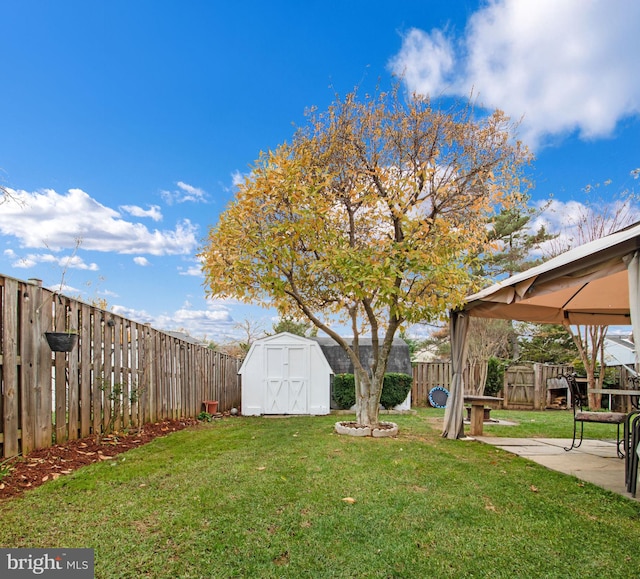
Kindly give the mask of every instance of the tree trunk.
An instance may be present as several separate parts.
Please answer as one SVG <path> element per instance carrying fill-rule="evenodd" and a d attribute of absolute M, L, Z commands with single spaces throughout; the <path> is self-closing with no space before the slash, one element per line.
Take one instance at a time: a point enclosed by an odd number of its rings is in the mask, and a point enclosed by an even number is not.
<path fill-rule="evenodd" d="M 473 360 L 469 362 L 469 384 L 467 384 L 466 390 L 473 395 L 484 395 L 484 393 L 488 372 L 488 362 L 485 360 Z"/>
<path fill-rule="evenodd" d="M 356 423 L 372 427 L 377 427 L 379 423 L 379 404 L 382 387 L 382 380 L 378 381 L 381 383 L 376 384 L 376 380 L 362 374 L 363 373 L 355 369 L 354 373 L 356 389 Z"/>
<path fill-rule="evenodd" d="M 588 402 L 590 410 L 599 410 L 601 407 L 601 395 L 589 391 L 596 387 L 596 378 L 594 370 L 590 367 L 587 367 L 586 370 L 587 378 L 587 382 Z"/>

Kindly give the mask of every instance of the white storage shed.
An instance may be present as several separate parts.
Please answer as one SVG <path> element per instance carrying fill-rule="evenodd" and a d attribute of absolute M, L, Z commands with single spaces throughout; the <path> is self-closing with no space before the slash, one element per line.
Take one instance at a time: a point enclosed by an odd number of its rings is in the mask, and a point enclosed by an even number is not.
<path fill-rule="evenodd" d="M 332 371 L 321 348 L 316 341 L 292 334 L 283 332 L 254 342 L 240 368 L 243 415 L 286 414 L 324 415 L 330 413 L 330 386 Z"/>

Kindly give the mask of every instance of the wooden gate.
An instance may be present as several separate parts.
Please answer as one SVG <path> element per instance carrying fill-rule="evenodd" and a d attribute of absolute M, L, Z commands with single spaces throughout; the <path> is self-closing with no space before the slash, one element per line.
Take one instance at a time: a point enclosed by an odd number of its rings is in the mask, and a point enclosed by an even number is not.
<path fill-rule="evenodd" d="M 566 383 L 560 383 L 557 378 L 558 374 L 572 371 L 573 367 L 569 366 L 535 363 L 531 365 L 516 365 L 508 367 L 505 371 L 504 382 L 504 400 L 503 405 L 504 409 L 527 410 L 543 410 L 547 408 L 566 408 L 568 399 Z"/>
<path fill-rule="evenodd" d="M 504 399 L 503 404 L 504 408 L 526 410 L 532 410 L 536 408 L 535 399 L 535 373 L 531 366 L 518 365 L 509 367 L 505 370 L 504 385 Z"/>

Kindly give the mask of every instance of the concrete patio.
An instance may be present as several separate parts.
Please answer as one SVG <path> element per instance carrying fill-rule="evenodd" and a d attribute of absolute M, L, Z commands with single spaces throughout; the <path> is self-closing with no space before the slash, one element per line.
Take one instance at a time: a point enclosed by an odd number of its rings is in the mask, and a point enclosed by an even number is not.
<path fill-rule="evenodd" d="M 617 457 L 615 440 L 600 440 L 584 439 L 580 448 L 568 452 L 563 449 L 571 445 L 571 439 L 529 438 L 510 438 L 483 436 L 476 436 L 476 440 L 518 455 L 551 469 L 573 476 L 624 496 L 629 499 L 639 501 L 640 495 L 634 499 L 626 490 L 625 481 L 625 460 Z"/>

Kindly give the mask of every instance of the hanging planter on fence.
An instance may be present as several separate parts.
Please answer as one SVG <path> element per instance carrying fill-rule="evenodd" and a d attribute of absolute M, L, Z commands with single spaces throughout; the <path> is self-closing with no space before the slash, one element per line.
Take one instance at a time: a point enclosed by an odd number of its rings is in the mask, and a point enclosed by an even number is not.
<path fill-rule="evenodd" d="M 77 338 L 77 333 L 61 332 L 45 332 L 45 336 L 49 345 L 51 350 L 55 352 L 70 352 L 76 344 Z"/>

